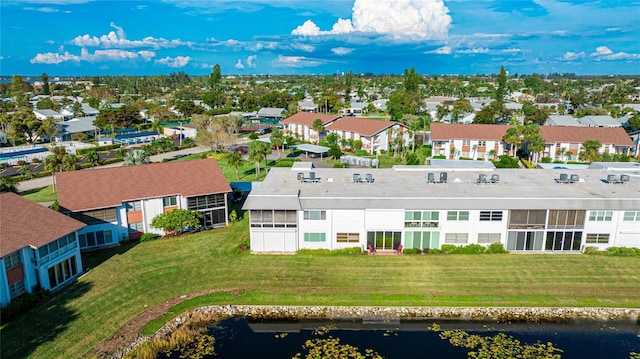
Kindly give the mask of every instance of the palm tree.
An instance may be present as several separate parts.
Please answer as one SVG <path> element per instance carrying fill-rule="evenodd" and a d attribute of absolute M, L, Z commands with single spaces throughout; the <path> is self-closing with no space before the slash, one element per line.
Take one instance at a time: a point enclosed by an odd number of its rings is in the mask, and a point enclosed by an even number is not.
<path fill-rule="evenodd" d="M 236 175 L 236 179 L 239 181 L 240 180 L 239 175 L 239 168 L 242 164 L 244 161 L 241 151 L 233 151 L 228 154 L 227 159 L 228 164 L 232 166 L 235 170 Z"/>
<path fill-rule="evenodd" d="M 76 170 L 76 167 L 78 160 L 77 156 L 73 154 L 69 153 L 63 156 L 62 163 L 65 171 L 72 171 Z"/>
<path fill-rule="evenodd" d="M 99 165 L 99 154 L 97 150 L 93 149 L 88 151 L 85 154 L 85 161 L 86 161 L 92 164 L 92 167 L 95 167 L 98 163 Z"/>
<path fill-rule="evenodd" d="M 46 171 L 51 171 L 52 177 L 52 185 L 53 193 L 57 192 L 56 191 L 55 182 L 55 171 L 62 171 L 63 167 L 62 168 L 63 158 L 67 151 L 61 146 L 57 146 L 49 150 L 54 154 L 48 155 L 50 156 L 45 157 L 43 164 Z"/>
<path fill-rule="evenodd" d="M 264 154 L 261 149 L 262 145 L 260 145 L 264 142 L 258 141 L 254 141 L 250 143 L 249 154 L 249 160 L 254 161 L 255 163 L 255 172 L 256 180 L 257 180 L 259 175 L 260 169 L 260 163 L 264 157 Z"/>
<path fill-rule="evenodd" d="M 279 128 L 275 127 L 272 131 L 270 138 L 271 144 L 276 147 L 278 153 L 278 157 L 281 158 L 281 154 L 279 146 L 283 146 L 284 147 L 284 137 L 282 132 Z M 283 149 L 284 152 L 284 148 Z"/>
<path fill-rule="evenodd" d="M 20 168 L 19 173 L 25 177 L 25 179 L 29 180 L 30 179 L 33 177 L 33 174 L 29 166 L 30 165 L 25 165 Z"/>
<path fill-rule="evenodd" d="M 145 164 L 149 162 L 149 158 L 148 157 L 143 150 L 139 149 L 135 149 L 130 151 L 125 155 L 123 166 L 138 165 Z"/>
<path fill-rule="evenodd" d="M 569 153 L 569 151 L 564 147 L 560 147 L 559 153 L 560 157 L 560 159 L 564 162 L 566 162 L 565 158 Z"/>
<path fill-rule="evenodd" d="M 160 135 L 163 131 L 164 130 L 160 120 L 156 120 L 152 122 L 151 127 L 151 131 L 155 131 Z"/>
<path fill-rule="evenodd" d="M 17 193 L 18 192 L 17 187 L 17 182 L 15 178 L 11 176 L 0 177 L 0 193 L 4 193 L 9 192 Z"/>
<path fill-rule="evenodd" d="M 530 156 L 533 160 L 536 163 L 539 156 L 539 153 L 543 151 L 544 149 L 545 142 L 544 138 L 540 135 L 536 134 L 529 137 L 528 136 L 527 142 L 528 148 L 530 152 Z"/>
<path fill-rule="evenodd" d="M 324 125 L 321 119 L 317 118 L 319 119 L 315 119 L 312 125 L 313 130 L 317 132 L 318 137 L 316 143 L 317 144 L 320 140 L 320 136 L 322 131 L 324 131 Z"/>
<path fill-rule="evenodd" d="M 513 149 L 513 155 L 515 159 L 517 155 L 517 144 L 519 144 L 521 140 L 521 135 L 522 135 L 520 126 L 516 126 L 518 127 L 512 127 L 507 129 L 504 136 L 503 135 L 503 140 L 504 142 L 512 145 Z"/>
<path fill-rule="evenodd" d="M 581 145 L 582 149 L 579 156 L 581 160 L 586 161 L 592 162 L 597 161 L 600 157 L 600 153 L 599 151 L 602 145 L 600 141 L 596 140 L 587 140 Z"/>

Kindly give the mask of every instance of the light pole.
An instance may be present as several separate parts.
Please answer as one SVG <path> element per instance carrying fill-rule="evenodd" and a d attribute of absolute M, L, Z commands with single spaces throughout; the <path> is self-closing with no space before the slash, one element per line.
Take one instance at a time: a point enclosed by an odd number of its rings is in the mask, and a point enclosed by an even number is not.
<path fill-rule="evenodd" d="M 179 121 L 179 127 L 180 131 L 179 140 L 179 147 L 181 147 L 183 142 L 182 135 L 183 137 L 182 125 L 182 121 Z"/>

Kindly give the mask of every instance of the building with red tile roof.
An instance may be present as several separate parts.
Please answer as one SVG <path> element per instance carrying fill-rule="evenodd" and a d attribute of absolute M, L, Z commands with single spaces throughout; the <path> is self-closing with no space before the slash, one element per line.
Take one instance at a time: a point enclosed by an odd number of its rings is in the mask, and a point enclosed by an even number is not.
<path fill-rule="evenodd" d="M 149 232 L 159 234 L 164 234 L 161 230 L 151 227 L 150 222 L 158 214 L 178 208 L 201 211 L 204 216 L 203 227 L 208 228 L 227 225 L 228 221 L 227 216 L 227 194 L 232 190 L 214 158 L 202 160 L 156 163 L 134 166 L 126 166 L 57 173 L 56 178 L 60 206 L 74 217 L 89 225 L 79 233 L 80 245 L 83 249 L 117 244 L 121 241 L 138 237 L 143 233 Z"/>
<path fill-rule="evenodd" d="M 280 122 L 286 126 L 285 132 L 290 134 L 304 141 L 314 142 L 316 143 L 320 141 L 322 133 L 319 133 L 313 129 L 313 124 L 316 119 L 320 119 L 325 127 L 332 123 L 334 121 L 340 118 L 340 115 L 315 113 L 309 112 L 299 112 Z"/>
<path fill-rule="evenodd" d="M 353 117 L 343 117 L 326 126 L 325 130 L 332 133 L 336 133 L 341 140 L 358 140 L 362 141 L 362 148 L 371 154 L 375 153 L 380 150 L 389 151 L 394 144 L 396 139 L 401 139 L 402 144 L 409 145 L 411 139 L 408 134 L 404 125 L 398 122 L 392 121 Z"/>
<path fill-rule="evenodd" d="M 509 153 L 510 146 L 502 140 L 510 125 L 471 124 L 453 124 L 431 123 L 431 132 L 432 150 L 433 155 L 443 155 L 449 158 L 457 158 L 462 157 L 476 159 L 490 159 L 495 156 Z M 629 154 L 634 147 L 633 142 L 623 128 L 587 127 L 540 126 L 540 134 L 545 140 L 545 146 L 542 157 L 549 157 L 555 160 L 577 160 L 583 143 L 589 140 L 598 140 L 602 145 L 599 152 L 609 154 Z"/>
<path fill-rule="evenodd" d="M 31 292 L 39 286 L 45 289 L 56 289 L 68 283 L 77 277 L 83 271 L 78 242 L 77 232 L 83 228 L 86 224 L 76 220 L 23 198 L 13 193 L 0 194 L 0 258 L 3 263 L 0 272 L 0 306 L 5 306 L 14 298 L 26 292 Z"/>

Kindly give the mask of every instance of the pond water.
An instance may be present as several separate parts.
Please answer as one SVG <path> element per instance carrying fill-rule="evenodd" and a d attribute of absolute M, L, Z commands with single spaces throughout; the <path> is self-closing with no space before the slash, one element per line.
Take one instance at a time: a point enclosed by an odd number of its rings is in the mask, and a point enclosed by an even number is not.
<path fill-rule="evenodd" d="M 267 321 L 251 322 L 244 318 L 231 318 L 223 321 L 211 328 L 210 333 L 216 338 L 215 347 L 216 355 L 208 358 L 290 358 L 300 352 L 304 353 L 302 346 L 306 340 L 321 337 L 315 332 L 317 328 L 328 325 L 333 327 L 324 337 L 330 336 L 340 339 L 341 344 L 348 344 L 359 348 L 360 353 L 364 353 L 366 349 L 372 349 L 387 359 L 432 358 L 467 358 L 467 349 L 452 346 L 448 341 L 439 338 L 438 333 L 428 329 L 434 322 L 441 326 L 440 330 L 463 330 L 469 333 L 484 336 L 493 336 L 501 332 L 514 337 L 524 344 L 533 344 L 539 341 L 544 343 L 551 342 L 555 347 L 563 350 L 562 358 L 630 358 L 630 352 L 640 352 L 640 326 L 631 322 L 575 322 L 555 324 L 516 323 L 512 324 L 453 321 L 449 320 L 433 321 L 404 320 L 400 321 L 366 320 L 314 321 L 310 320 L 296 321 Z"/>

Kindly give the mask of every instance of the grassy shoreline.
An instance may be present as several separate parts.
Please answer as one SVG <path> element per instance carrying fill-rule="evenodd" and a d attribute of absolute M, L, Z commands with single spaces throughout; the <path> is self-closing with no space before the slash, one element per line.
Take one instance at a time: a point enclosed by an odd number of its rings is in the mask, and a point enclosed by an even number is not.
<path fill-rule="evenodd" d="M 249 239 L 247 218 L 232 226 L 173 238 L 122 246 L 83 254 L 83 263 L 91 269 L 75 283 L 55 294 L 43 304 L 4 326 L 0 331 L 3 357 L 32 357 L 36 358 L 81 357 L 115 333 L 128 321 L 140 313 L 171 298 L 203 291 L 236 289 L 241 295 L 234 295 L 223 292 L 181 303 L 173 311 L 190 309 L 188 305 L 241 304 L 306 305 L 457 306 L 584 307 L 640 307 L 637 285 L 640 281 L 640 260 L 636 257 L 591 256 L 583 255 L 423 255 L 383 256 L 258 255 L 237 252 L 237 247 Z"/>

